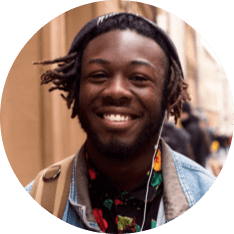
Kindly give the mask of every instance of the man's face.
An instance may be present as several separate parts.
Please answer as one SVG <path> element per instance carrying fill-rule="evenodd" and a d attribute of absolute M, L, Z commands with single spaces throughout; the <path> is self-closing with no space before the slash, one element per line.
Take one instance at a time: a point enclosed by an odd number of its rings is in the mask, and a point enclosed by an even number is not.
<path fill-rule="evenodd" d="M 156 141 L 163 117 L 162 108 L 161 110 L 164 82 L 168 72 L 167 59 L 163 51 L 157 43 L 151 39 L 138 34 L 134 31 L 126 30 L 123 31 L 115 30 L 99 36 L 92 40 L 87 46 L 84 51 L 82 59 L 79 100 L 79 117 L 81 125 L 87 133 L 87 141 L 104 155 L 121 159 L 129 157 L 137 152 L 142 146 L 147 147 L 147 143 L 153 140 Z"/>

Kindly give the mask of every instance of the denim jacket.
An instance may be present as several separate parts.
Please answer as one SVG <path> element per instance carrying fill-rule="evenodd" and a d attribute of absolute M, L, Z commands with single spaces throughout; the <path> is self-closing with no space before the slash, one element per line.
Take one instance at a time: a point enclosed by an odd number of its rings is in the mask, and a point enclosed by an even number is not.
<path fill-rule="evenodd" d="M 161 139 L 162 151 L 162 174 L 164 187 L 163 190 L 163 195 L 160 204 L 157 217 L 156 226 L 157 227 L 174 219 L 182 214 L 199 201 L 202 196 L 206 193 L 215 180 L 215 177 L 212 175 L 205 169 L 193 161 L 182 155 L 170 149 L 168 145 Z M 88 178 L 84 152 L 84 147 L 82 147 L 75 157 L 74 161 L 69 195 L 62 220 L 74 226 L 93 231 L 102 232 L 99 227 L 94 218 L 88 192 Z M 30 193 L 33 183 L 32 181 L 25 189 Z"/>

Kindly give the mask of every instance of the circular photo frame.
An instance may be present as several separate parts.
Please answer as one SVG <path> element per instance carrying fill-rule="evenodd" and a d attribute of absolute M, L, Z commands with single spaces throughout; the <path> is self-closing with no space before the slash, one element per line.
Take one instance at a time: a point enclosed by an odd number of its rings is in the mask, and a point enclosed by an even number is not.
<path fill-rule="evenodd" d="M 7 39 L 2 42 L 14 48 L 9 51 L 3 48 L 6 55 L 2 77 L 7 77 L 2 82 L 3 90 L 1 100 L 1 136 L 6 157 L 2 157 L 3 207 L 6 215 L 3 220 L 8 230 L 15 231 L 26 227 L 33 228 L 38 227 L 38 232 L 52 230 L 61 233 L 65 231 L 82 232 L 92 231 L 124 233 L 147 231 L 153 233 L 155 228 L 163 226 L 161 230 L 166 232 L 183 228 L 182 233 L 191 229 L 197 232 L 200 225 L 206 230 L 213 230 L 215 234 L 219 227 L 215 226 L 221 213 L 226 213 L 224 208 L 231 203 L 231 195 L 224 199 L 223 194 L 232 194 L 225 182 L 230 182 L 229 168 L 231 163 L 226 164 L 231 145 L 233 130 L 233 99 L 231 89 L 230 68 L 229 61 L 217 41 L 224 38 L 216 34 L 217 26 L 224 36 L 223 28 L 216 25 L 216 29 L 210 26 L 211 32 L 208 36 L 206 29 L 200 22 L 200 26 L 185 14 L 180 15 L 184 20 L 166 10 L 149 4 L 131 1 L 117 0 L 91 3 L 76 7 L 59 15 L 64 6 L 46 14 L 44 23 L 40 18 L 27 32 L 26 37 L 21 37 L 21 32 L 26 31 L 24 27 L 12 34 L 11 38 L 19 38 L 20 43 Z M 106 168 L 111 168 L 111 173 L 116 172 L 115 164 L 120 166 L 124 160 L 129 163 L 131 159 L 119 159 L 108 158 L 106 164 L 92 158 L 95 168 L 90 167 L 87 154 L 93 155 L 93 149 L 99 150 L 98 156 L 104 155 L 103 151 L 92 144 L 91 132 L 84 119 L 90 120 L 88 124 L 97 123 L 92 134 L 98 131 L 106 137 L 111 131 L 118 135 L 118 131 L 134 133 L 122 138 L 127 144 L 138 134 L 142 137 L 141 126 L 145 117 L 149 123 L 151 114 L 157 118 L 159 111 L 149 111 L 151 101 L 155 100 L 149 92 L 153 89 L 158 90 L 160 85 L 158 74 L 161 68 L 165 69 L 165 62 L 162 58 L 167 58 L 172 68 L 169 75 L 180 73 L 170 85 L 175 86 L 178 79 L 186 92 L 182 93 L 177 110 L 165 106 L 167 113 L 163 129 L 157 128 L 157 134 L 150 133 L 148 139 L 158 139 L 159 132 L 164 140 L 159 142 L 159 147 L 149 149 L 157 143 L 148 144 L 149 150 L 144 151 L 145 156 L 153 152 L 154 160 L 138 160 L 139 171 L 152 161 L 151 168 L 147 173 L 146 187 L 142 190 L 136 187 L 146 178 L 141 176 L 135 180 L 137 173 L 126 173 L 124 182 L 118 183 L 118 173 L 113 176 Z M 90 198 L 98 192 L 87 189 L 88 193 L 72 193 L 81 182 L 77 176 L 86 173 L 89 187 L 95 186 L 90 182 L 98 174 L 105 174 L 119 189 L 121 199 L 123 191 L 131 191 L 129 196 L 142 194 L 143 206 L 136 208 L 137 218 L 129 207 L 119 213 L 115 210 L 116 217 L 109 218 L 113 210 L 106 201 L 113 203 L 116 207 L 127 201 L 118 199 L 117 195 L 111 200 L 108 196 L 101 207 Z M 87 58 L 98 56 L 97 60 L 89 60 L 91 70 L 96 70 L 97 74 L 81 73 L 81 85 L 77 88 L 84 94 L 80 100 L 85 108 L 97 100 L 99 96 L 94 97 L 96 87 L 104 87 L 106 95 L 102 94 L 102 101 L 111 109 L 110 114 L 106 107 L 100 107 L 97 114 L 109 123 L 92 122 L 88 110 L 82 121 L 80 112 L 76 108 L 76 95 L 69 99 L 67 94 L 71 93 L 70 82 L 63 85 L 61 81 L 70 71 L 71 63 L 80 63 Z M 136 25 L 131 26 L 129 35 L 123 33 L 117 36 L 112 33 L 119 30 L 118 26 L 115 30 L 109 29 L 96 35 L 96 26 L 126 12 L 150 22 L 157 25 L 157 38 L 152 42 L 154 36 L 146 34 L 147 29 L 135 29 Z M 157 47 L 144 54 L 134 54 L 134 69 L 130 67 L 124 69 L 134 47 L 138 51 L 156 41 Z M 161 188 L 160 198 L 148 206 L 146 201 L 152 192 L 154 176 L 155 181 L 162 177 L 161 183 L 157 184 L 154 190 Z M 120 80 L 130 94 L 126 94 L 123 90 L 118 93 L 113 84 L 120 85 Z M 170 159 L 164 155 L 172 149 L 187 157 L 177 154 Z M 159 51 L 164 54 L 157 63 L 153 58 L 153 52 Z M 87 158 L 79 164 L 77 151 L 83 153 Z M 13 57 L 26 40 L 27 41 L 8 70 Z M 221 42 L 226 51 L 230 46 L 229 37 L 225 37 L 226 43 Z M 85 210 L 88 203 L 91 207 L 92 218 L 84 216 L 91 210 Z M 85 198 L 83 206 L 77 202 L 77 196 Z M 190 100 L 190 105 L 182 107 L 180 101 Z M 85 31 L 78 41 L 76 35 L 81 29 Z M 200 201 L 216 179 L 218 178 L 210 192 Z M 128 79 L 118 78 L 118 74 L 128 74 Z M 92 92 L 88 93 L 89 89 L 82 91 L 82 87 L 89 87 L 92 83 Z M 81 55 L 74 54 L 73 47 L 76 51 L 84 48 Z M 128 187 L 126 182 L 130 180 L 137 185 Z M 31 16 L 25 9 L 20 15 L 28 15 L 27 20 Z M 228 225 L 226 215 L 220 219 Z M 114 56 L 110 56 L 110 47 L 114 49 Z M 73 77 L 77 77 L 81 70 L 77 69 Z M 169 115 L 178 116 L 176 126 L 173 117 Z M 157 207 L 158 211 L 152 214 L 152 207 Z M 9 225 L 11 220 L 16 220 L 16 225 Z M 141 147 L 133 154 L 140 155 Z M 82 29 L 91 19 L 93 23 Z M 147 90 L 141 97 L 139 90 Z M 213 42 L 214 33 L 219 40 Z M 89 169 L 83 172 L 86 162 Z M 134 73 L 134 79 L 130 78 L 130 72 Z M 132 106 L 126 103 L 134 99 Z M 225 163 L 226 170 L 220 175 Z M 117 223 L 109 224 L 118 217 Z M 164 96 L 158 92 L 157 99 Z M 194 28 L 184 21 L 189 20 Z M 151 65 L 157 68 L 152 73 Z M 219 58 L 210 45 L 214 46 Z M 143 30 L 139 36 L 136 30 Z M 203 32 L 210 44 L 202 36 Z M 145 61 L 137 61 L 137 56 Z M 112 65 L 104 65 L 113 60 Z M 124 50 L 119 44 L 127 46 Z M 122 40 L 127 35 L 127 42 Z M 84 82 L 85 75 L 89 82 Z M 181 114 L 174 114 L 180 109 Z M 106 91 L 114 87 L 116 90 Z M 195 122 L 191 123 L 191 115 Z M 100 181 L 105 184 L 105 178 Z M 104 37 L 111 32 L 111 36 Z M 40 78 L 43 73 L 42 84 Z M 99 42 L 101 37 L 104 43 Z M 171 10 L 169 6 L 164 9 Z M 144 101 L 146 95 L 149 99 Z M 71 225 L 66 225 L 61 220 Z"/>

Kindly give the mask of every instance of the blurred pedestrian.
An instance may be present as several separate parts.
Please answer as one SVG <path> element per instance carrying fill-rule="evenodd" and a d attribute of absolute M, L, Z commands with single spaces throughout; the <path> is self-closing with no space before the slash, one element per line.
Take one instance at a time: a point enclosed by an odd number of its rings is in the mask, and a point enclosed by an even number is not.
<path fill-rule="evenodd" d="M 221 171 L 226 160 L 230 144 L 229 145 L 230 139 L 231 138 L 224 136 L 216 136 L 216 139 L 212 142 L 211 149 L 211 154 L 208 161 L 207 160 L 206 169 L 207 169 L 217 177 Z"/>
<path fill-rule="evenodd" d="M 176 127 L 173 123 L 169 122 L 168 122 L 164 124 L 164 125 L 162 133 L 162 137 L 171 148 L 175 151 L 184 155 L 193 160 L 195 160 L 191 144 L 191 139 L 190 135 L 187 131 L 182 128 L 180 129 Z"/>
<path fill-rule="evenodd" d="M 196 116 L 192 114 L 192 110 L 190 104 L 184 102 L 181 115 L 181 123 L 184 129 L 190 134 L 191 140 L 191 144 L 196 162 L 200 164 L 201 166 L 205 167 L 206 165 L 206 161 L 209 154 L 208 150 L 207 152 L 207 147 L 206 142 L 204 138 L 203 132 L 200 126 L 199 125 L 199 118 Z"/>

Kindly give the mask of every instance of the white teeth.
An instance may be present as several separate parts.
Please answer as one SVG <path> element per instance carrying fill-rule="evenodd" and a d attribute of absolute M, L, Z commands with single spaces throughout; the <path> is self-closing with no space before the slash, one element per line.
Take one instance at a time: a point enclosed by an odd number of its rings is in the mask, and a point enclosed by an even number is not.
<path fill-rule="evenodd" d="M 128 115 L 124 115 L 116 114 L 118 115 L 110 114 L 105 114 L 103 115 L 104 119 L 106 119 L 112 121 L 120 122 L 121 121 L 127 121 L 131 119 L 132 118 Z"/>
<path fill-rule="evenodd" d="M 131 119 L 131 117 L 129 116 L 125 116 L 124 121 L 127 121 Z"/>
<path fill-rule="evenodd" d="M 121 116 L 119 115 L 116 116 L 116 121 L 120 121 L 121 120 Z"/>

